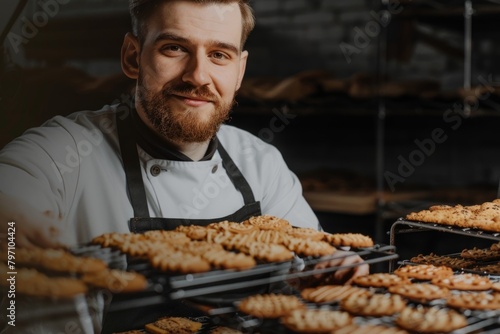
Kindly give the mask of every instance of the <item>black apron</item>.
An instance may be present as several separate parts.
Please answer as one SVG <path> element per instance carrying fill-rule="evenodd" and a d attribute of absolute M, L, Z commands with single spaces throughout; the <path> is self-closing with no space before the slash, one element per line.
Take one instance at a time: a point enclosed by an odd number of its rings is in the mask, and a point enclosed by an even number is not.
<path fill-rule="evenodd" d="M 200 225 L 204 226 L 226 220 L 236 222 L 241 222 L 253 216 L 261 215 L 260 202 L 256 201 L 250 186 L 238 168 L 219 141 L 217 149 L 222 159 L 222 164 L 235 188 L 242 194 L 244 201 L 244 206 L 232 214 L 225 217 L 210 219 L 157 218 L 150 218 L 137 148 L 135 133 L 132 122 L 132 117 L 130 113 L 124 118 L 117 115 L 116 119 L 121 153 L 126 175 L 127 187 L 130 199 L 134 212 L 134 217 L 129 220 L 129 230 L 134 233 L 141 233 L 152 230 L 172 230 L 181 225 Z M 192 309 L 177 301 L 160 306 L 148 306 L 133 310 L 107 313 L 104 318 L 102 334 L 143 328 L 143 325 L 168 314 L 174 316 L 202 316 L 203 314 Z M 111 303 L 123 302 L 124 297 L 116 296 Z"/>

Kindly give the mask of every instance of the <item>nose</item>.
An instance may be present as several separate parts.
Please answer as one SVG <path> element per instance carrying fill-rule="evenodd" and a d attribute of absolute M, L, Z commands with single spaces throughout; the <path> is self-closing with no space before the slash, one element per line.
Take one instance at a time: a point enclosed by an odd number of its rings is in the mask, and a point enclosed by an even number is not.
<path fill-rule="evenodd" d="M 208 66 L 209 66 L 207 57 L 203 54 L 195 54 L 191 56 L 186 66 L 182 79 L 183 81 L 191 84 L 196 87 L 204 86 L 210 84 L 210 76 L 208 70 Z"/>

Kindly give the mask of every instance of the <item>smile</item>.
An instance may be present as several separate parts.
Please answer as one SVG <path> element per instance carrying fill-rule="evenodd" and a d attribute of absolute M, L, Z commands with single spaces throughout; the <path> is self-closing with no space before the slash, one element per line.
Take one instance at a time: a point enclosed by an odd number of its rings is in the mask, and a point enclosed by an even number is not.
<path fill-rule="evenodd" d="M 186 96 L 178 95 L 172 95 L 176 98 L 182 101 L 186 104 L 190 106 L 195 107 L 203 106 L 207 104 L 212 103 L 212 101 L 199 97 Z"/>

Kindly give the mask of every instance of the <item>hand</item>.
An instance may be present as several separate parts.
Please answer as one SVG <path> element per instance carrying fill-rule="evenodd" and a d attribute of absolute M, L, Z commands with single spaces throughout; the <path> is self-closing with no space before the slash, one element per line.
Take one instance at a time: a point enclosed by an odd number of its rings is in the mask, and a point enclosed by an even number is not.
<path fill-rule="evenodd" d="M 15 246 L 21 248 L 33 248 L 37 247 L 52 248 L 59 248 L 63 246 L 58 240 L 59 232 L 57 225 L 58 220 L 49 212 L 41 213 L 27 203 L 0 193 L 0 238 L 2 244 L 7 244 L 6 240 L 1 240 L 6 238 L 9 231 L 8 222 L 15 222 L 14 228 Z"/>
<path fill-rule="evenodd" d="M 336 251 L 332 259 L 318 263 L 313 269 L 324 269 L 334 267 L 346 267 L 335 271 L 314 275 L 314 278 L 328 284 L 351 284 L 354 278 L 367 275 L 369 274 L 369 265 L 364 263 L 364 260 L 354 252 L 348 251 Z"/>

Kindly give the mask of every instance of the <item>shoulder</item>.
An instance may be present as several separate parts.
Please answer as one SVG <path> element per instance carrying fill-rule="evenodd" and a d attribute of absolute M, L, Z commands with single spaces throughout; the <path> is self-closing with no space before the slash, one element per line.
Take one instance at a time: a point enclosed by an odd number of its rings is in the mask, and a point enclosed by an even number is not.
<path fill-rule="evenodd" d="M 249 158 L 253 156 L 274 155 L 281 156 L 277 148 L 258 137 L 246 131 L 236 127 L 228 125 L 222 125 L 217 135 L 220 142 L 231 155 L 235 154 Z"/>

